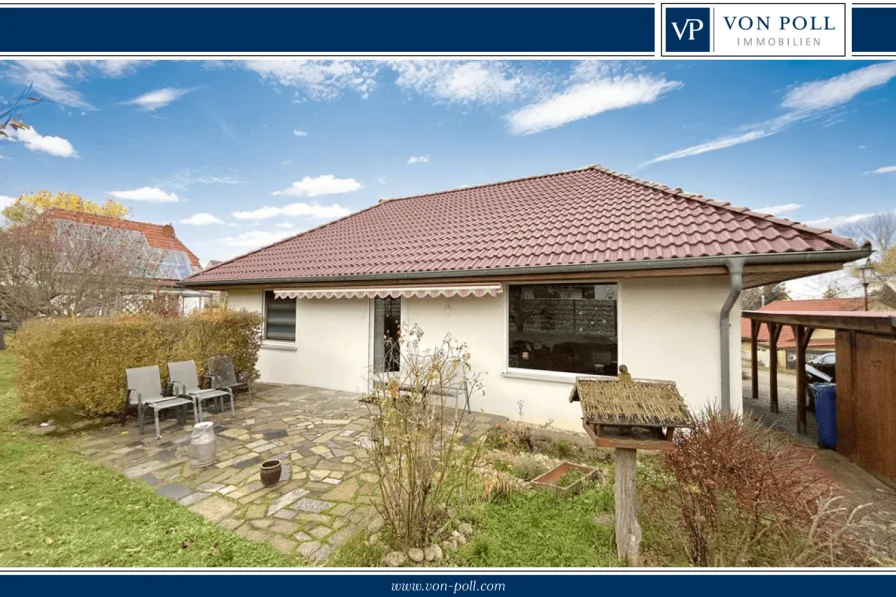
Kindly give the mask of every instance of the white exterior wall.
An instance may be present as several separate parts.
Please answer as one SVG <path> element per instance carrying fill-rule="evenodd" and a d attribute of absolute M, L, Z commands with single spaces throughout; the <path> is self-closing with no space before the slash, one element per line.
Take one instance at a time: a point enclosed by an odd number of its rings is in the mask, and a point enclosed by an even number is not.
<path fill-rule="evenodd" d="M 696 412 L 720 400 L 719 313 L 729 290 L 727 276 L 701 277 L 625 279 L 619 281 L 619 363 L 627 365 L 635 377 L 674 380 L 691 409 Z M 575 375 L 523 370 L 507 371 L 507 291 L 497 297 L 436 299 L 402 299 L 402 322 L 423 328 L 425 345 L 434 345 L 448 333 L 468 345 L 474 370 L 484 373 L 485 395 L 474 398 L 472 408 L 518 419 L 521 400 L 523 420 L 539 424 L 552 420 L 556 427 L 581 430 L 581 411 L 578 404 L 567 401 Z M 277 350 L 263 346 L 259 360 L 262 381 L 311 385 L 348 391 L 364 391 L 370 361 L 371 301 L 350 299 L 297 300 L 297 341 L 294 350 Z M 730 350 L 732 410 L 741 410 L 740 304 L 731 312 Z M 262 311 L 262 293 L 232 291 L 228 301 L 232 308 Z"/>

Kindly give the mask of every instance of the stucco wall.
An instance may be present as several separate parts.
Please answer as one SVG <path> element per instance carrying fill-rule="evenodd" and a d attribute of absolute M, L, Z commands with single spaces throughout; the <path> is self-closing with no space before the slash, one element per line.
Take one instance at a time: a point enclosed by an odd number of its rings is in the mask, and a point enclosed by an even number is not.
<path fill-rule="evenodd" d="M 631 279 L 619 280 L 619 363 L 626 364 L 636 377 L 674 380 L 690 406 L 695 412 L 719 400 L 720 375 L 718 317 L 728 289 L 726 276 L 704 277 Z M 522 419 L 540 424 L 550 420 L 558 427 L 581 430 L 580 406 L 567 402 L 574 375 L 557 375 L 540 372 L 507 373 L 506 369 L 506 292 L 497 297 L 437 299 L 402 299 L 402 321 L 408 324 L 419 324 L 424 331 L 425 344 L 434 345 L 447 333 L 468 344 L 474 368 L 484 374 L 486 396 L 475 399 L 473 409 L 518 418 L 522 402 Z M 298 383 L 351 391 L 363 391 L 370 358 L 370 306 L 367 300 L 297 300 L 297 339 L 295 352 L 263 348 L 260 357 L 261 380 L 276 383 Z M 732 409 L 741 409 L 741 365 L 739 324 L 730 330 Z M 261 292 L 234 292 L 228 297 L 231 308 L 261 310 Z M 737 305 L 731 315 L 731 322 L 739 323 L 740 309 Z"/>

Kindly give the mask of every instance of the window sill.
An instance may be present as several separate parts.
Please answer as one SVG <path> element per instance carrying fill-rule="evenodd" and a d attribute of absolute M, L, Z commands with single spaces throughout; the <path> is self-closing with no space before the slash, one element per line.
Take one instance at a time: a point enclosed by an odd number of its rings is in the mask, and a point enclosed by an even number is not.
<path fill-rule="evenodd" d="M 581 374 L 536 370 L 510 369 L 502 373 L 502 377 L 506 378 L 569 384 L 575 383 L 576 379 L 583 377 L 610 380 L 616 380 L 616 376 L 608 376 Z"/>
<path fill-rule="evenodd" d="M 287 351 L 297 351 L 297 348 L 294 342 L 263 341 L 260 348 L 265 349 Z"/>

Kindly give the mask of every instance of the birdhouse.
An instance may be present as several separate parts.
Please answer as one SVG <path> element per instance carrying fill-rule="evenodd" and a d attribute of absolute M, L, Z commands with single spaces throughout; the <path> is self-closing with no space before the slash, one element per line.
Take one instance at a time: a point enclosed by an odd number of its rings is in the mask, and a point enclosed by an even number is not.
<path fill-rule="evenodd" d="M 675 428 L 692 428 L 693 423 L 685 403 L 674 382 L 668 381 L 633 379 L 623 364 L 617 379 L 585 378 L 577 379 L 570 396 L 570 402 L 581 402 L 583 426 L 596 445 L 602 447 L 661 450 L 673 448 L 672 439 Z"/>

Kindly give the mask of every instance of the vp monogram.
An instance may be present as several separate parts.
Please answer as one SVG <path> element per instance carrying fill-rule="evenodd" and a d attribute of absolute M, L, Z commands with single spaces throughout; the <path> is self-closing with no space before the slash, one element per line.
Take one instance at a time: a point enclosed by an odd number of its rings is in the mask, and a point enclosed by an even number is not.
<path fill-rule="evenodd" d="M 685 20 L 683 26 L 680 28 L 678 22 L 671 22 L 672 26 L 679 40 L 683 40 L 685 34 L 688 34 L 688 41 L 695 41 L 695 33 L 702 30 L 704 27 L 704 22 L 700 19 L 690 18 Z"/>

